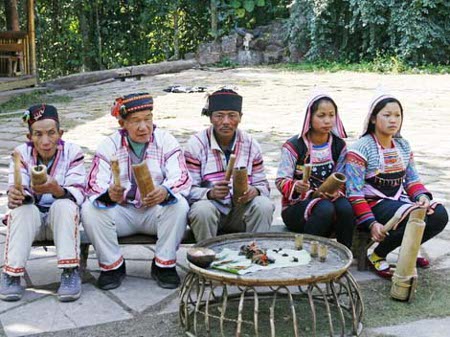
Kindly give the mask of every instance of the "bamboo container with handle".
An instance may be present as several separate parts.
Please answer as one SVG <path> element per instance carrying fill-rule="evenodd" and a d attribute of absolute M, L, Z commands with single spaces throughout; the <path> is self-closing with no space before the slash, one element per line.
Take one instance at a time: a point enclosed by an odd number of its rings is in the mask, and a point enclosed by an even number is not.
<path fill-rule="evenodd" d="M 31 184 L 32 186 L 36 186 L 41 185 L 46 183 L 48 178 L 47 175 L 47 168 L 45 165 L 41 164 L 42 165 L 37 165 L 32 167 L 31 170 Z"/>
<path fill-rule="evenodd" d="M 319 187 L 318 190 L 313 193 L 313 197 L 315 198 L 320 196 L 320 193 L 326 193 L 333 194 L 341 189 L 342 187 L 345 183 L 347 179 L 345 175 L 341 173 L 337 172 L 333 172 Z"/>
<path fill-rule="evenodd" d="M 147 165 L 145 161 L 135 165 L 132 165 L 134 175 L 137 185 L 141 195 L 141 199 L 146 198 L 147 194 L 151 192 L 155 189 L 151 175 Z"/>
<path fill-rule="evenodd" d="M 417 277 L 416 262 L 425 227 L 424 218 L 427 210 L 419 208 L 411 212 L 403 237 L 396 269 L 392 278 L 391 295 L 395 300 L 408 301 L 412 300 L 417 284 Z"/>
<path fill-rule="evenodd" d="M 233 199 L 236 201 L 247 191 L 248 187 L 248 183 L 247 168 L 245 167 L 238 167 L 240 168 L 235 168 L 233 171 Z"/>
<path fill-rule="evenodd" d="M 121 187 L 120 178 L 120 169 L 118 160 L 116 156 L 114 155 L 112 155 L 110 161 L 111 169 L 113 178 L 113 182 L 115 186 Z"/>
<path fill-rule="evenodd" d="M 227 167 L 226 173 L 225 176 L 225 180 L 230 181 L 233 171 L 236 159 L 236 158 L 235 154 L 231 154 L 229 160 Z"/>

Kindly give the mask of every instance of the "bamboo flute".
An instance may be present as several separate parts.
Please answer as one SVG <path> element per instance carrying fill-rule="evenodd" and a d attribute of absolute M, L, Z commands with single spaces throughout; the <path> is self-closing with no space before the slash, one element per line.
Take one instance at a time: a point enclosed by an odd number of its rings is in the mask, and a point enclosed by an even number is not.
<path fill-rule="evenodd" d="M 135 165 L 132 165 L 134 175 L 137 185 L 141 195 L 141 199 L 145 198 L 146 197 L 148 193 L 152 192 L 155 188 L 153 182 L 150 172 L 146 163 L 146 161 L 144 161 L 140 163 Z"/>
<path fill-rule="evenodd" d="M 37 165 L 32 167 L 31 170 L 31 184 L 32 186 L 36 186 L 41 185 L 46 183 L 48 178 L 47 175 L 47 168 L 45 165 L 41 164 L 42 165 Z"/>
<path fill-rule="evenodd" d="M 112 155 L 110 161 L 111 169 L 113 178 L 113 182 L 115 186 L 121 187 L 120 178 L 120 169 L 118 160 L 116 156 L 114 155 Z"/>
<path fill-rule="evenodd" d="M 21 167 L 21 163 L 20 154 L 18 151 L 14 151 L 13 153 L 14 173 L 14 185 L 16 189 L 22 191 L 22 184 Z"/>
<path fill-rule="evenodd" d="M 347 179 L 345 175 L 341 173 L 337 172 L 334 172 L 325 180 L 313 194 L 313 198 L 319 197 L 321 192 L 322 193 L 326 193 L 333 194 L 339 190 L 341 189 L 341 188 L 345 183 Z"/>

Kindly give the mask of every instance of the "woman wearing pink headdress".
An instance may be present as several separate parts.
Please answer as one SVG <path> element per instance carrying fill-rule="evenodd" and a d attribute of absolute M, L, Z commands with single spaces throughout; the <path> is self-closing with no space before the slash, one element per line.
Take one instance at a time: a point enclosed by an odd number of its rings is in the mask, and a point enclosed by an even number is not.
<path fill-rule="evenodd" d="M 363 230 L 370 231 L 373 240 L 380 243 L 368 257 L 372 267 L 380 277 L 392 278 L 392 272 L 385 258 L 389 253 L 401 245 L 406 225 L 410 212 L 419 207 L 428 209 L 425 229 L 422 242 L 429 240 L 443 230 L 448 221 L 448 214 L 442 205 L 431 202 L 432 198 L 431 194 L 420 181 L 414 162 L 413 155 L 409 144 L 400 134 L 403 118 L 403 107 L 395 97 L 385 94 L 378 94 L 372 102 L 364 126 L 362 137 L 350 147 L 346 157 L 345 172 L 347 179 L 346 188 L 348 197 L 352 205 L 356 218 L 357 225 Z M 395 215 L 400 215 L 400 219 L 391 231 L 386 234 L 382 232 L 383 224 L 387 223 Z M 417 261 L 417 267 L 428 267 L 430 262 L 421 256 Z"/>
<path fill-rule="evenodd" d="M 330 174 L 341 169 L 346 150 L 346 145 L 343 139 L 347 137 L 335 103 L 331 97 L 325 94 L 316 94 L 308 102 L 302 131 L 285 142 L 282 148 L 281 161 L 278 170 L 276 181 L 276 185 L 282 196 L 282 217 L 285 224 L 291 231 L 328 237 L 334 231 L 337 241 L 351 248 L 354 225 L 354 219 L 351 205 L 341 190 L 333 195 L 323 194 L 319 197 L 312 197 L 313 193 L 325 180 Z M 311 164 L 311 176 L 307 182 L 302 181 L 305 164 Z"/>

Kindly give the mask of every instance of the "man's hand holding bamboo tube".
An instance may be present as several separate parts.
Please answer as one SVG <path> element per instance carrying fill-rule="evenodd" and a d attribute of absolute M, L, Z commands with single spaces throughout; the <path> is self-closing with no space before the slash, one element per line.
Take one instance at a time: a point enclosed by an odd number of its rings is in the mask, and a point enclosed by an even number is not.
<path fill-rule="evenodd" d="M 121 203 L 123 200 L 123 196 L 124 188 L 123 188 L 112 183 L 113 184 L 110 184 L 108 191 L 109 197 L 111 200 L 112 201 L 116 203 Z"/>
<path fill-rule="evenodd" d="M 51 194 L 56 198 L 64 196 L 65 192 L 64 188 L 60 186 L 58 182 L 52 177 L 48 176 L 46 183 L 39 185 L 33 185 L 32 190 L 37 194 L 47 194 L 47 193 Z"/>
<path fill-rule="evenodd" d="M 246 204 L 252 200 L 257 196 L 260 194 L 258 189 L 253 186 L 249 186 L 247 190 L 242 196 L 237 199 L 237 203 L 242 204 Z"/>
<path fill-rule="evenodd" d="M 223 181 L 218 181 L 214 182 L 213 186 L 207 193 L 207 198 L 210 200 L 223 200 L 229 194 L 230 190 L 230 181 L 226 180 L 221 180 Z"/>
<path fill-rule="evenodd" d="M 14 186 L 11 186 L 8 191 L 7 196 L 8 194 L 8 208 L 10 209 L 14 209 L 22 205 L 25 198 L 25 197 L 21 191 Z"/>
<path fill-rule="evenodd" d="M 167 200 L 167 198 L 169 193 L 167 189 L 165 187 L 161 186 L 155 186 L 154 190 L 148 193 L 143 199 L 143 205 L 147 207 L 151 207 L 159 204 Z"/>

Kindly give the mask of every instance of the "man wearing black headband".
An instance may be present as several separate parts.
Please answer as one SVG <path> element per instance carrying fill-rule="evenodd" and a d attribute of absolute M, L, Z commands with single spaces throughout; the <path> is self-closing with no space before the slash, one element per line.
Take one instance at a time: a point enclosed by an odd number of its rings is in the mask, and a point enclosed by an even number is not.
<path fill-rule="evenodd" d="M 80 260 L 79 255 L 80 236 L 79 231 L 79 207 L 84 200 L 85 175 L 84 162 L 84 156 L 79 146 L 66 142 L 61 139 L 63 132 L 60 128 L 57 109 L 53 106 L 45 104 L 31 106 L 24 114 L 23 120 L 28 126 L 28 142 L 17 147 L 14 152 L 20 157 L 19 167 L 22 186 L 18 186 L 18 181 L 14 176 L 15 168 L 14 160 L 10 162 L 8 185 L 8 206 L 11 210 L 7 218 L 7 232 L 5 247 L 5 260 L 1 282 L 0 299 L 7 301 L 16 301 L 22 297 L 21 277 L 25 271 L 25 266 L 34 240 L 54 240 L 55 244 L 58 269 L 62 269 L 61 282 L 57 295 L 59 300 L 63 302 L 77 300 L 81 295 L 81 281 L 78 269 Z M 44 183 L 34 184 L 31 178 L 33 169 L 38 165 L 42 170 L 46 170 L 47 176 L 43 175 Z"/>
<path fill-rule="evenodd" d="M 193 185 L 189 197 L 191 207 L 188 216 L 190 225 L 198 242 L 222 233 L 243 232 L 265 232 L 269 231 L 273 216 L 274 207 L 269 198 L 269 185 L 265 175 L 260 145 L 247 133 L 237 128 L 242 119 L 242 97 L 232 90 L 222 89 L 210 95 L 202 114 L 208 116 L 212 125 L 189 139 L 185 153 L 186 161 L 193 181 Z M 248 188 L 244 195 L 234 200 L 230 181 L 225 180 L 225 173 L 231 154 L 236 155 L 236 161 L 234 167 L 246 167 L 248 176 Z"/>

